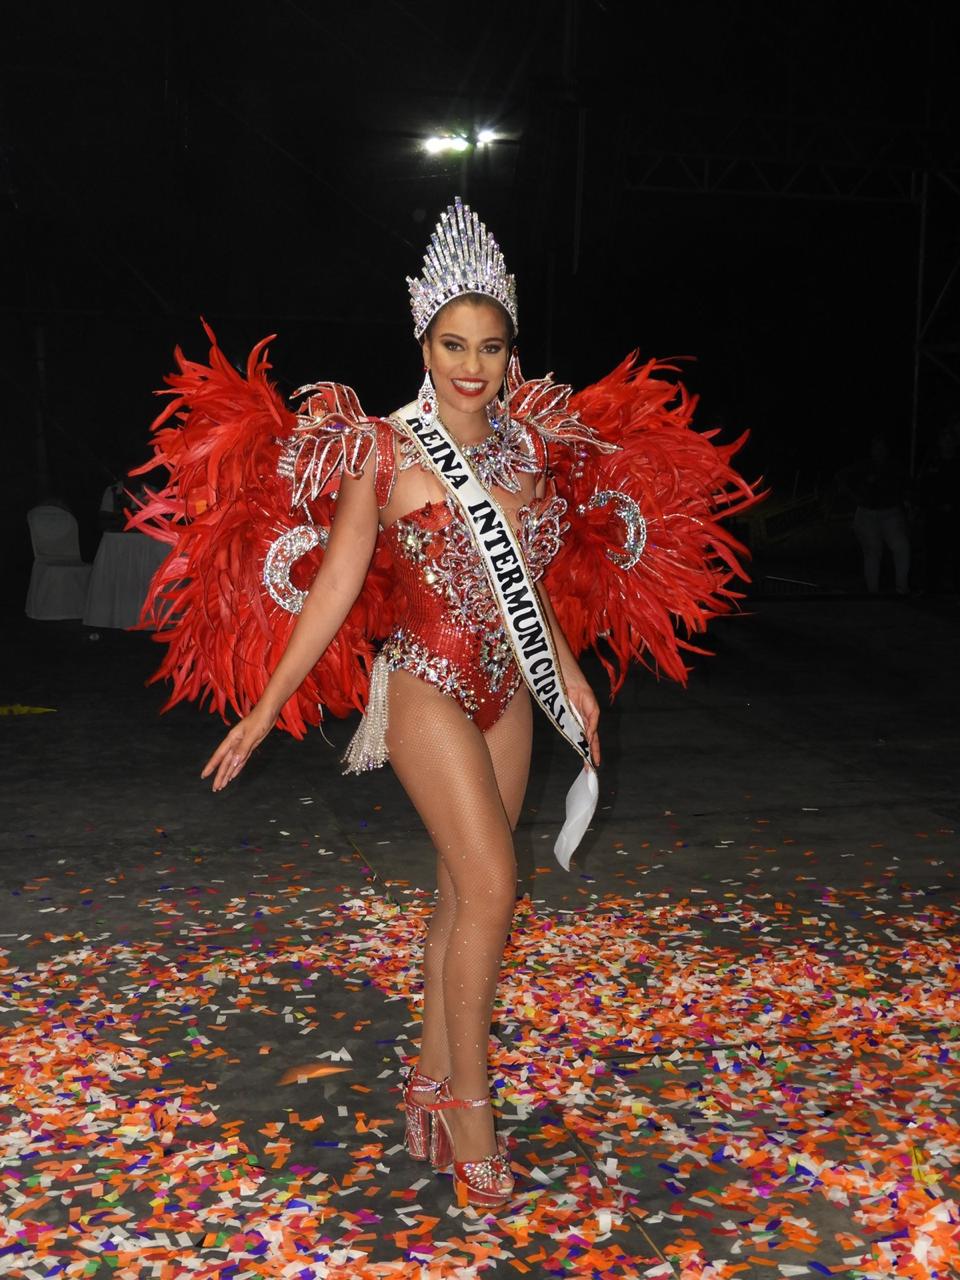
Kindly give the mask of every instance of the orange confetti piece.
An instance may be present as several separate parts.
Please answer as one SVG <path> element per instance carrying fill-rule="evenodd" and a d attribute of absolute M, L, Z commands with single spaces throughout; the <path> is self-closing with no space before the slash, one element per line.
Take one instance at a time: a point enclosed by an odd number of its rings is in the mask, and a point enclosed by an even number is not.
<path fill-rule="evenodd" d="M 291 1068 L 284 1073 L 279 1082 L 282 1085 L 305 1082 L 312 1079 L 321 1078 L 348 1071 L 348 1067 L 319 1064 L 307 1064 L 303 1066 Z"/>

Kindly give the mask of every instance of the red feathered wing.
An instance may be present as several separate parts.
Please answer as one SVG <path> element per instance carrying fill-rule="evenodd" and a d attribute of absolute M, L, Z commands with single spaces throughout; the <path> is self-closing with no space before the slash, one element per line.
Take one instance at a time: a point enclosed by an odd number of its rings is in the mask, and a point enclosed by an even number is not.
<path fill-rule="evenodd" d="M 140 624 L 153 630 L 166 651 L 153 680 L 170 679 L 173 688 L 164 710 L 185 699 L 206 702 L 225 719 L 228 709 L 245 716 L 261 695 L 284 650 L 297 618 L 268 594 L 263 579 L 265 557 L 280 535 L 306 525 L 330 528 L 339 462 L 358 461 L 357 441 L 364 432 L 342 414 L 340 432 L 325 424 L 326 463 L 322 485 L 298 507 L 293 506 L 291 478 L 277 474 L 281 455 L 292 440 L 302 447 L 304 423 L 286 405 L 268 377 L 267 338 L 252 350 L 243 375 L 232 367 L 205 326 L 211 345 L 208 365 L 190 361 L 177 349 L 178 372 L 168 377 L 170 402 L 152 425 L 154 456 L 140 471 L 162 466 L 169 473 L 165 487 L 149 496 L 130 524 L 171 545 L 170 553 L 155 575 Z M 277 725 L 298 737 L 322 719 L 322 707 L 339 716 L 365 704 L 375 641 L 389 631 L 387 553 L 378 546 L 365 586 L 326 653 L 282 711 Z M 306 590 L 323 561 L 321 545 L 298 559 L 289 572 L 292 587 Z M 360 411 L 351 391 L 330 385 L 334 408 Z"/>
<path fill-rule="evenodd" d="M 674 372 L 673 366 L 653 361 L 638 366 L 631 355 L 603 379 L 551 407 L 554 420 L 566 416 L 567 429 L 556 429 L 556 439 L 570 438 L 570 447 L 549 446 L 550 465 L 560 494 L 567 500 L 570 531 L 544 579 L 558 618 L 575 655 L 592 646 L 605 666 L 615 695 L 632 660 L 684 683 L 688 672 L 681 653 L 701 651 L 688 638 L 704 630 L 710 618 L 730 611 L 740 595 L 731 585 L 735 579 L 748 580 L 742 564 L 747 552 L 720 520 L 745 510 L 762 497 L 732 468 L 731 461 L 747 435 L 723 446 L 715 442 L 716 431 L 696 432 L 691 424 L 695 401 L 680 384 L 658 375 Z M 618 508 L 630 518 L 633 510 L 614 496 L 591 508 L 589 500 L 612 492 L 635 502 L 644 523 L 633 530 L 636 546 L 645 526 L 646 542 L 633 567 L 623 568 L 611 559 L 623 546 L 628 530 Z M 596 434 L 601 446 L 577 443 L 576 418 Z"/>

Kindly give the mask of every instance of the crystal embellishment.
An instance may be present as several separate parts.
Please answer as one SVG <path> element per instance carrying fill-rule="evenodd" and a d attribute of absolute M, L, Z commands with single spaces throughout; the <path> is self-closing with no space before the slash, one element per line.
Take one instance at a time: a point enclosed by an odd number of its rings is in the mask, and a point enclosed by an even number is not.
<path fill-rule="evenodd" d="M 307 593 L 294 587 L 290 580 L 290 571 L 295 562 L 317 546 L 326 547 L 330 532 L 323 526 L 302 525 L 289 530 L 277 537 L 268 549 L 263 566 L 262 579 L 267 590 L 275 602 L 290 613 L 299 614 L 303 607 Z"/>
<path fill-rule="evenodd" d="M 402 669 L 433 684 L 443 693 L 455 698 L 470 716 L 479 709 L 476 694 L 465 679 L 459 667 L 447 658 L 433 653 L 421 643 L 407 636 L 402 629 L 393 633 L 382 648 L 381 655 L 390 671 Z"/>
<path fill-rule="evenodd" d="M 565 499 L 555 496 L 530 503 L 518 510 L 518 538 L 533 581 L 538 581 L 559 552 L 563 535 L 570 527 L 562 518 L 568 508 Z"/>
<path fill-rule="evenodd" d="M 407 559 L 416 564 L 421 564 L 427 559 L 427 555 L 433 536 L 430 530 L 424 529 L 412 520 L 402 518 L 397 520 L 395 525 L 398 548 L 401 554 Z"/>
<path fill-rule="evenodd" d="M 487 627 L 499 619 L 499 608 L 490 587 L 484 566 L 471 535 L 458 511 L 448 498 L 448 506 L 453 517 L 447 529 L 446 544 L 440 556 L 431 563 L 430 569 L 434 576 L 429 584 L 445 598 L 455 621 L 475 632 Z"/>
<path fill-rule="evenodd" d="M 501 627 L 486 633 L 482 638 L 480 650 L 480 663 L 488 677 L 490 690 L 494 693 L 498 692 L 513 661 L 513 654 L 511 646 L 503 628 Z"/>
<path fill-rule="evenodd" d="M 521 485 L 519 474 L 535 474 L 540 468 L 529 442 L 524 424 L 505 416 L 491 421 L 492 433 L 479 442 L 464 446 L 462 450 L 468 459 L 482 485 L 487 489 L 498 487 L 512 493 L 519 492 Z"/>
<path fill-rule="evenodd" d="M 506 271 L 503 255 L 495 239 L 471 209 L 456 196 L 454 203 L 445 210 L 435 228 L 425 255 L 421 277 L 407 277 L 416 338 L 421 338 L 431 320 L 445 304 L 466 293 L 477 293 L 491 298 L 506 310 L 517 331 L 517 306 L 515 277 Z"/>
<path fill-rule="evenodd" d="M 581 504 L 578 508 L 579 514 L 584 514 L 589 509 L 596 509 L 612 504 L 616 515 L 623 521 L 626 529 L 626 535 L 621 549 L 606 549 L 606 554 L 611 561 L 627 572 L 637 564 L 645 549 L 647 538 L 647 524 L 637 503 L 626 494 L 615 490 L 602 490 L 593 495 L 586 504 Z"/>
<path fill-rule="evenodd" d="M 520 474 L 537 474 L 540 468 L 530 443 L 526 426 L 521 422 L 504 416 L 491 420 L 492 432 L 479 442 L 461 447 L 480 481 L 488 490 L 496 486 L 510 493 L 518 493 L 521 487 Z M 414 441 L 404 434 L 399 441 L 399 468 L 401 472 L 421 464 L 421 458 Z"/>

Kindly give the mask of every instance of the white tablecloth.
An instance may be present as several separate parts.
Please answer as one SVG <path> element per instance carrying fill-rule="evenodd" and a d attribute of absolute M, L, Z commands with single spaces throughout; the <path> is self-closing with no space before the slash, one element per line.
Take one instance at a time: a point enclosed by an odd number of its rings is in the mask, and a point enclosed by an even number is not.
<path fill-rule="evenodd" d="M 169 552 L 169 546 L 139 531 L 124 532 L 103 532 L 90 577 L 83 618 L 84 625 L 107 628 L 129 628 L 137 623 L 153 574 Z"/>

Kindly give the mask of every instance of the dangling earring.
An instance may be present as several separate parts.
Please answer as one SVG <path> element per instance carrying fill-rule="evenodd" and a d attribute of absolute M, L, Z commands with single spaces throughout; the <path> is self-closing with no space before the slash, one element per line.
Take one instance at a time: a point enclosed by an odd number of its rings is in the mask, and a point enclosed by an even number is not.
<path fill-rule="evenodd" d="M 501 430 L 504 435 L 508 434 L 510 427 L 510 400 L 506 370 L 501 391 L 501 409 L 500 416 Z"/>
<path fill-rule="evenodd" d="M 424 366 L 424 379 L 418 395 L 418 410 L 422 423 L 428 427 L 432 426 L 436 413 L 436 404 L 435 391 L 428 366 Z"/>
<path fill-rule="evenodd" d="M 498 397 L 489 403 L 486 410 L 488 422 L 494 430 L 501 434 L 506 432 L 510 425 L 509 408 L 509 401 L 507 377 L 505 372 L 503 382 Z"/>

